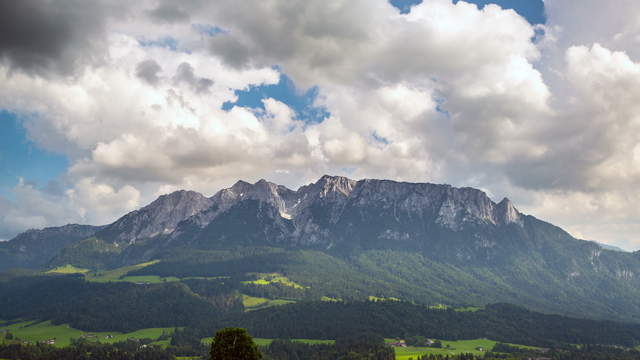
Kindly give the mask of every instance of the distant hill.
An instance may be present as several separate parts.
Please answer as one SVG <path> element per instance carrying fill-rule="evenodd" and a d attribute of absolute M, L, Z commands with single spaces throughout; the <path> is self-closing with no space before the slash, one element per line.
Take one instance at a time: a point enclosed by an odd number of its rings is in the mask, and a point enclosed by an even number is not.
<path fill-rule="evenodd" d="M 84 225 L 71 224 L 60 227 L 52 227 L 39 230 L 30 230 L 20 234 L 9 241 L 4 242 L 0 242 L 0 270 L 4 270 L 12 268 L 41 268 L 47 266 L 54 256 L 56 256 L 63 248 L 88 237 L 98 231 L 103 227 Z"/>
<path fill-rule="evenodd" d="M 52 245 L 41 253 L 38 248 L 23 252 L 37 254 L 38 261 L 26 261 L 14 251 L 25 234 L 0 245 L 0 254 L 13 266 L 49 268 L 69 264 L 93 270 L 101 270 L 156 260 L 160 262 L 132 271 L 129 275 L 145 276 L 208 277 L 230 276 L 235 278 L 258 279 L 262 274 L 277 273 L 300 286 L 294 291 L 281 284 L 263 284 L 257 288 L 273 297 L 304 299 L 340 299 L 395 298 L 427 304 L 481 305 L 499 302 L 519 304 L 540 311 L 590 317 L 640 321 L 640 258 L 638 254 L 609 250 L 596 243 L 576 239 L 560 228 L 521 212 L 506 198 L 496 203 L 480 190 L 425 183 L 411 183 L 369 179 L 356 181 L 344 177 L 324 176 L 316 182 L 294 190 L 262 180 L 252 184 L 241 181 L 209 198 L 194 192 L 181 191 L 166 195 L 102 228 L 86 228 L 84 233 L 50 241 Z"/>
<path fill-rule="evenodd" d="M 596 243 L 604 249 L 609 250 L 621 252 L 627 252 L 627 251 L 619 247 L 613 245 L 596 242 Z"/>

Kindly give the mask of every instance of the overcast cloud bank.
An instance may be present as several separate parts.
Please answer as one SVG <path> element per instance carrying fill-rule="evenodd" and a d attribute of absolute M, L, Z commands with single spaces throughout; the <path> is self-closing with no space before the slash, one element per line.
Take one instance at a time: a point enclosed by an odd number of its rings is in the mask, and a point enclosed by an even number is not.
<path fill-rule="evenodd" d="M 14 188 L 15 200 L 0 199 L 0 239 L 26 229 L 74 222 L 102 224 L 147 203 L 160 194 L 183 188 L 210 194 L 240 179 L 254 181 L 263 177 L 295 188 L 325 174 L 443 183 L 481 188 L 497 199 L 508 195 L 520 209 L 566 228 L 576 236 L 636 249 L 640 246 L 640 213 L 637 186 L 640 181 L 640 64 L 638 43 L 640 3 L 624 0 L 612 4 L 591 0 L 576 5 L 562 0 L 545 0 L 548 24 L 533 26 L 513 11 L 489 5 L 480 10 L 475 5 L 447 0 L 429 0 L 402 14 L 384 0 L 318 1 L 172 1 L 104 2 L 24 0 L 0 5 L 0 107 L 22 117 L 31 139 L 43 148 L 64 154 L 72 164 L 55 191 L 21 182 Z M 223 104 L 237 101 L 235 90 L 276 83 L 284 73 L 301 89 L 319 87 L 314 106 L 325 108 L 330 115 L 321 122 L 307 121 L 282 101 L 264 98 L 264 110 L 236 106 L 223 111 Z"/>

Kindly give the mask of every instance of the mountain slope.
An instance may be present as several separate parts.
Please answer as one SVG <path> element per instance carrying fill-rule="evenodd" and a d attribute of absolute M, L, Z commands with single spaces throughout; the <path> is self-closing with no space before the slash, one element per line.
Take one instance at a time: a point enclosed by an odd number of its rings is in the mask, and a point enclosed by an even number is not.
<path fill-rule="evenodd" d="M 640 255 L 607 250 L 595 243 L 576 239 L 558 227 L 519 212 L 507 198 L 496 204 L 481 190 L 426 183 L 411 183 L 369 179 L 357 181 L 342 177 L 323 176 L 316 182 L 294 190 L 262 180 L 252 184 L 241 181 L 209 198 L 190 192 L 179 192 L 161 197 L 146 207 L 126 215 L 89 238 L 68 244 L 50 265 L 72 264 L 92 268 L 107 268 L 160 259 L 159 263 L 140 269 L 131 275 L 192 276 L 226 276 L 250 278 L 257 273 L 280 273 L 303 287 L 295 296 L 311 299 L 323 297 L 365 299 L 370 296 L 399 298 L 427 304 L 441 303 L 479 305 L 504 301 L 525 305 L 535 310 L 601 318 L 612 317 L 640 322 Z M 291 293 L 273 288 L 272 294 Z"/>
<path fill-rule="evenodd" d="M 15 267 L 30 268 L 40 268 L 44 266 L 65 247 L 73 243 L 90 236 L 101 229 L 101 227 L 85 225 L 72 224 L 59 227 L 52 227 L 39 230 L 29 230 L 19 235 L 7 242 L 0 242 L 0 271 Z"/>
<path fill-rule="evenodd" d="M 96 237 L 104 240 L 114 242 L 133 243 L 137 240 L 147 238 L 166 233 L 171 233 L 179 222 L 188 218 L 211 206 L 211 200 L 199 193 L 192 191 L 188 191 L 180 190 L 160 197 L 150 204 L 140 209 L 127 214 L 108 226 L 96 233 Z"/>

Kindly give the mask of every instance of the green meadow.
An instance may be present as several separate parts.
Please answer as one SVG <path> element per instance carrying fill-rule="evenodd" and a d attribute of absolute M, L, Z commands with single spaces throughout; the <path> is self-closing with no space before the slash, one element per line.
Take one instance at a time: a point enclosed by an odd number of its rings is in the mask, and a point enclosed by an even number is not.
<path fill-rule="evenodd" d="M 485 339 L 476 339 L 472 340 L 465 340 L 451 341 L 441 340 L 442 348 L 420 347 L 394 347 L 396 356 L 396 360 L 404 360 L 415 359 L 419 356 L 427 354 L 452 355 L 456 355 L 466 353 L 480 355 L 487 351 L 491 350 L 495 345 L 496 341 Z M 514 344 L 507 344 L 509 345 L 526 349 L 539 349 L 541 348 Z M 394 342 L 397 340 L 391 339 L 385 339 L 386 343 Z"/>
<path fill-rule="evenodd" d="M 150 277 L 132 277 L 134 276 L 127 277 L 126 274 L 132 271 L 136 270 L 158 263 L 160 260 L 156 260 L 147 262 L 129 266 L 122 267 L 106 271 L 101 271 L 89 273 L 85 277 L 86 281 L 99 282 L 116 282 L 120 281 L 141 282 L 159 282 L 160 277 L 156 276 Z M 135 281 L 137 280 L 148 280 L 146 281 Z M 144 278 L 146 279 L 139 279 Z"/>
<path fill-rule="evenodd" d="M 180 281 L 179 277 L 164 277 L 153 275 L 131 276 L 126 275 L 130 272 L 155 264 L 159 262 L 159 259 L 147 262 L 118 268 L 110 270 L 106 270 L 92 271 L 88 269 L 80 268 L 69 264 L 57 267 L 46 272 L 46 274 L 83 274 L 86 281 L 102 283 L 111 282 L 153 283 L 171 282 Z M 291 282 L 285 277 L 275 277 L 270 280 L 266 280 L 271 274 L 263 274 L 265 279 L 261 278 L 252 283 L 261 284 L 268 284 L 271 282 L 278 282 L 290 286 L 296 287 L 300 285 Z M 218 279 L 227 277 L 188 277 L 187 279 Z"/>
<path fill-rule="evenodd" d="M 55 338 L 55 346 L 62 347 L 70 345 L 71 339 L 86 338 L 87 340 L 105 343 L 113 343 L 127 340 L 128 339 L 149 339 L 156 340 L 154 344 L 162 346 L 166 346 L 169 344 L 168 340 L 158 340 L 163 334 L 170 335 L 174 332 L 174 328 L 149 328 L 127 333 L 111 332 L 85 332 L 71 327 L 65 324 L 61 325 L 55 325 L 48 321 L 25 321 L 7 325 L 0 325 L 0 332 L 5 331 L 9 331 L 16 337 L 24 341 L 35 343 L 39 341 L 44 341 Z"/>
<path fill-rule="evenodd" d="M 259 297 L 254 297 L 242 294 L 242 298 L 243 304 L 245 308 L 245 311 L 251 311 L 265 308 L 275 306 L 285 305 L 296 302 L 291 300 L 277 299 L 271 299 Z"/>
<path fill-rule="evenodd" d="M 483 339 L 476 339 L 472 340 L 467 340 L 451 341 L 441 340 L 442 348 L 420 347 L 395 347 L 396 360 L 408 360 L 412 358 L 415 359 L 419 356 L 427 354 L 454 355 L 465 353 L 471 353 L 477 355 L 481 355 L 485 351 L 490 350 L 495 346 L 496 342 L 491 340 Z M 386 339 L 387 342 L 393 342 L 393 339 Z M 483 351 L 477 349 L 482 347 Z"/>
<path fill-rule="evenodd" d="M 129 272 L 149 266 L 159 262 L 159 260 L 154 260 L 149 262 L 103 271 L 90 271 L 89 269 L 79 268 L 69 264 L 57 267 L 46 272 L 46 274 L 83 274 L 86 281 L 103 283 L 110 282 L 121 282 L 144 283 L 157 283 L 179 281 L 178 277 L 162 277 L 153 275 L 141 276 L 126 276 Z"/>
<path fill-rule="evenodd" d="M 48 274 L 85 274 L 90 271 L 87 269 L 76 267 L 72 265 L 68 264 L 66 265 L 57 267 L 50 270 L 45 273 Z"/>
<path fill-rule="evenodd" d="M 255 275 L 257 280 L 247 281 L 243 281 L 243 283 L 247 284 L 264 285 L 268 285 L 272 283 L 278 283 L 282 285 L 292 287 L 298 289 L 302 289 L 305 287 L 278 273 L 252 273 L 248 275 Z"/>

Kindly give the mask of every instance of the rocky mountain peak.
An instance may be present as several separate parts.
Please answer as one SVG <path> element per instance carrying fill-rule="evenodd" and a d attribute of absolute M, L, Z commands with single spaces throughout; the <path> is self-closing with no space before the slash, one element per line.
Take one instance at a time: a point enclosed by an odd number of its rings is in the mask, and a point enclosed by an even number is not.
<path fill-rule="evenodd" d="M 230 188 L 224 190 L 230 190 L 237 194 L 241 194 L 244 193 L 249 192 L 253 185 L 243 180 L 239 180 Z"/>
<path fill-rule="evenodd" d="M 445 193 L 444 199 L 438 213 L 438 223 L 455 231 L 462 229 L 465 223 L 484 223 L 496 225 L 503 225 L 513 223 L 522 224 L 521 215 L 514 206 L 509 199 L 505 198 L 498 204 L 494 203 L 483 191 L 473 188 L 460 188 L 448 187 Z"/>
<path fill-rule="evenodd" d="M 157 214 L 170 214 L 169 208 L 179 207 L 180 199 L 202 196 L 196 193 L 179 192 L 162 197 L 134 214 L 150 212 L 145 217 L 166 227 L 160 228 L 155 225 L 144 231 L 139 230 L 143 225 L 127 225 L 136 231 L 123 231 L 125 235 L 134 238 L 173 231 L 171 238 L 175 239 L 185 234 L 193 234 L 206 229 L 211 224 L 217 224 L 215 219 L 226 212 L 253 214 L 245 221 L 252 221 L 272 230 L 278 228 L 278 239 L 299 244 L 333 244 L 337 241 L 345 241 L 358 226 L 368 227 L 373 238 L 413 239 L 417 241 L 431 222 L 457 232 L 472 226 L 499 226 L 512 223 L 523 224 L 522 217 L 507 198 L 497 205 L 483 191 L 472 188 L 458 188 L 448 185 L 401 182 L 388 180 L 368 179 L 357 181 L 341 176 L 324 175 L 315 182 L 301 187 L 295 191 L 262 179 L 252 184 L 245 181 L 239 181 L 230 187 L 221 190 L 199 206 L 180 212 L 173 223 L 155 221 Z M 121 219 L 109 227 L 124 227 L 128 223 Z M 175 226 L 187 217 L 187 221 L 183 225 Z"/>
<path fill-rule="evenodd" d="M 348 197 L 356 186 L 357 181 L 341 176 L 336 176 L 324 175 L 315 183 L 316 187 L 319 187 L 320 196 L 323 197 L 330 193 L 338 193 Z"/>
<path fill-rule="evenodd" d="M 148 210 L 160 207 L 188 205 L 189 203 L 202 201 L 207 198 L 199 193 L 194 191 L 188 190 L 179 190 L 168 194 L 164 194 L 159 196 L 158 198 L 148 205 L 139 210 Z"/>
<path fill-rule="evenodd" d="M 178 223 L 196 214 L 212 205 L 212 200 L 194 191 L 179 190 L 169 194 L 162 195 L 148 205 L 140 209 L 127 214 L 97 233 L 96 236 L 102 239 L 118 242 L 124 242 L 133 243 L 138 239 L 156 236 L 160 234 L 172 232 Z"/>
<path fill-rule="evenodd" d="M 495 216 L 496 223 L 505 224 L 515 223 L 522 225 L 522 216 L 509 199 L 505 197 L 501 202 L 496 205 L 495 210 Z"/>

